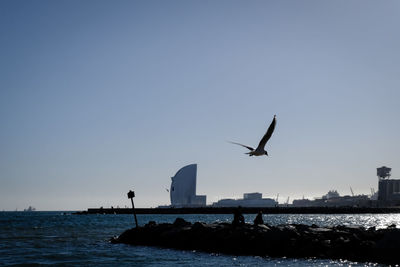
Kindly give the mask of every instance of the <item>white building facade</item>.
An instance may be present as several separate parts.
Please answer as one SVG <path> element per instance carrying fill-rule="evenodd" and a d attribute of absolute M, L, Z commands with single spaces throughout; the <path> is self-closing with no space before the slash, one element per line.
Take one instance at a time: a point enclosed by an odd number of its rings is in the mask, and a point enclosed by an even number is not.
<path fill-rule="evenodd" d="M 173 207 L 197 207 L 206 206 L 206 195 L 196 195 L 197 166 L 197 164 L 191 164 L 182 168 L 171 178 L 172 180 L 170 191 L 171 205 Z"/>
<path fill-rule="evenodd" d="M 246 207 L 274 207 L 278 205 L 278 202 L 273 199 L 269 198 L 262 198 L 262 193 L 254 192 L 256 193 L 244 193 L 243 198 L 244 199 L 222 199 L 217 202 L 213 202 L 212 206 L 217 207 L 239 207 L 237 206 Z"/>

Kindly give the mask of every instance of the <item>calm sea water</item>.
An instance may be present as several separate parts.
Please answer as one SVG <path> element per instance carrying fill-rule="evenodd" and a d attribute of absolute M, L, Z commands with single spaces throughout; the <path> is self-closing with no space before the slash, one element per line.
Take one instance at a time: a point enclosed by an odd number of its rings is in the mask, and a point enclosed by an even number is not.
<path fill-rule="evenodd" d="M 95 266 L 104 265 L 155 266 L 296 266 L 376 266 L 376 263 L 365 264 L 343 261 L 337 261 L 313 259 L 296 259 L 238 256 L 204 253 L 193 251 L 181 251 L 169 249 L 111 244 L 108 240 L 113 236 L 118 235 L 127 229 L 133 227 L 134 220 L 132 215 L 72 215 L 68 212 L 0 212 L 0 265 L 74 265 Z M 357 225 L 366 227 L 375 226 L 381 228 L 400 223 L 400 214 L 364 214 L 360 215 L 264 215 L 264 222 L 273 225 L 289 223 L 296 223 L 324 225 Z M 193 222 L 197 221 L 210 222 L 228 222 L 232 220 L 232 215 L 179 215 L 184 219 Z M 143 225 L 151 220 L 159 222 L 173 222 L 178 215 L 138 215 L 139 224 Z M 252 221 L 256 215 L 245 215 L 246 221 Z"/>

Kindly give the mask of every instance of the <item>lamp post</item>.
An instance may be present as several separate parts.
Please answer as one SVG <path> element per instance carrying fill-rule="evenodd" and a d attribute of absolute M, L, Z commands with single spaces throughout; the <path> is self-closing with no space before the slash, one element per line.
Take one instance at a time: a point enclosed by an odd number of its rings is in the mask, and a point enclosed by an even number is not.
<path fill-rule="evenodd" d="M 128 198 L 130 198 L 131 199 L 132 207 L 134 215 L 136 226 L 137 229 L 138 225 L 135 209 L 133 199 L 135 196 L 135 195 L 134 191 L 132 191 L 130 190 L 127 194 Z"/>

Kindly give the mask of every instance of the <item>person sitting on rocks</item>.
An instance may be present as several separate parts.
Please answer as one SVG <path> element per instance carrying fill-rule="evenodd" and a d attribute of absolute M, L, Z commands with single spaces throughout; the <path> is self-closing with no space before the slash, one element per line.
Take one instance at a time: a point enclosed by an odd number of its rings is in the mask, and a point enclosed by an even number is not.
<path fill-rule="evenodd" d="M 238 209 L 235 210 L 234 214 L 234 218 L 232 222 L 232 225 L 236 226 L 240 225 L 244 225 L 245 224 L 244 217 L 241 212 L 241 208 L 239 206 Z"/>
<path fill-rule="evenodd" d="M 264 222 L 262 216 L 262 211 L 259 211 L 255 219 L 254 220 L 254 225 L 264 224 Z"/>

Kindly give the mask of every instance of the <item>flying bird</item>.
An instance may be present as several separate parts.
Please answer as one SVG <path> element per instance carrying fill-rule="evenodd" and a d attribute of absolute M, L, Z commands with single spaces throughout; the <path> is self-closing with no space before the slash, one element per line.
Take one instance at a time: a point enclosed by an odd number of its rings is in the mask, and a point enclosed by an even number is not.
<path fill-rule="evenodd" d="M 250 150 L 250 152 L 244 154 L 248 154 L 250 156 L 258 156 L 267 155 L 268 157 L 268 153 L 265 149 L 265 146 L 268 141 L 271 137 L 274 131 L 276 123 L 276 115 L 274 115 L 274 117 L 267 131 L 264 136 L 263 136 L 256 149 L 252 148 L 253 147 L 247 146 L 239 143 L 233 142 L 229 142 L 231 143 L 242 146 Z"/>

